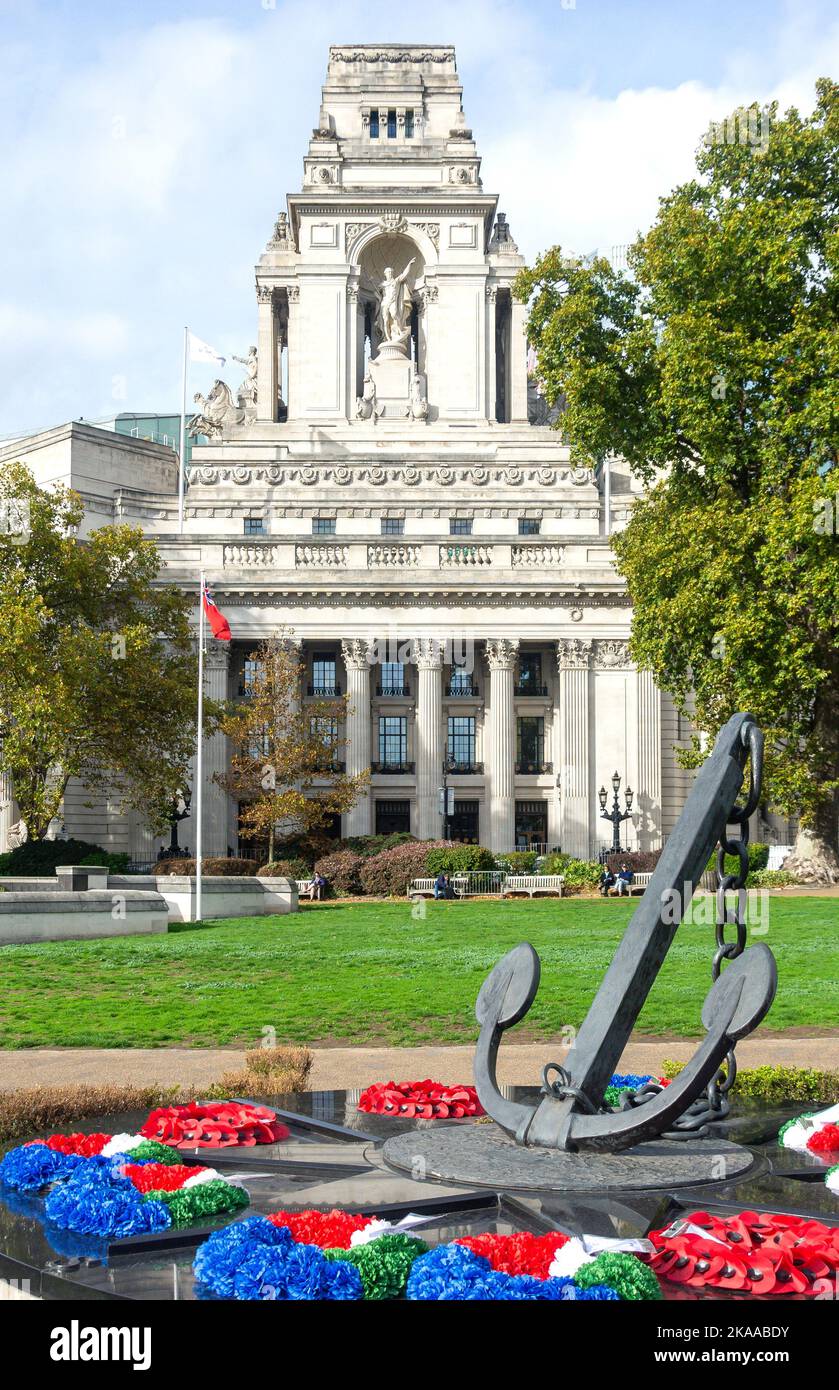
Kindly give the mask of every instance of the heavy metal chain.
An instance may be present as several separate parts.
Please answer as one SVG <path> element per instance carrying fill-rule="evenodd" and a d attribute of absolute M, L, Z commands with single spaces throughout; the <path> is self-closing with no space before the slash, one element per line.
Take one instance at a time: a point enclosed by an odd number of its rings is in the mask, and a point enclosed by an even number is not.
<path fill-rule="evenodd" d="M 744 805 L 732 807 L 727 824 L 740 826 L 740 836 L 729 840 L 723 830 L 717 851 L 717 870 L 715 948 L 711 971 L 714 983 L 719 978 L 724 961 L 732 961 L 744 953 L 747 937 L 746 906 L 746 885 L 749 869 L 749 820 L 760 801 L 763 767 L 763 735 L 755 724 L 746 724 L 742 737 L 748 740 L 750 756 L 750 783 L 748 796 Z M 727 1055 L 725 1064 L 709 1084 L 707 1089 L 709 1120 L 720 1119 L 728 1112 L 727 1096 L 736 1078 L 736 1059 L 732 1048 Z M 736 873 L 726 873 L 726 856 L 737 856 L 738 862 Z M 729 926 L 735 929 L 735 940 L 726 941 L 726 930 Z M 729 906 L 728 897 L 732 892 L 735 896 L 733 906 Z"/>

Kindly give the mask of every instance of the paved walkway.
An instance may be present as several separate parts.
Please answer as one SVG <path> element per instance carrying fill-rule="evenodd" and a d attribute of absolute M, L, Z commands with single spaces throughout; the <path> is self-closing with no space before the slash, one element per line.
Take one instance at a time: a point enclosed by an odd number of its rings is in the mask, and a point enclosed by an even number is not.
<path fill-rule="evenodd" d="M 0 1052 L 0 1090 L 24 1086 L 80 1083 L 153 1083 L 201 1087 L 244 1064 L 244 1052 L 225 1049 L 32 1049 Z M 451 1083 L 471 1081 L 473 1049 L 472 1045 L 401 1048 L 317 1048 L 311 1078 L 312 1089 L 360 1088 L 374 1081 L 431 1078 Z M 839 1036 L 826 1037 L 752 1038 L 738 1043 L 737 1056 L 741 1068 L 770 1064 L 839 1070 Z M 547 1059 L 562 1061 L 566 1049 L 547 1041 L 525 1044 L 504 1043 L 499 1053 L 498 1075 L 502 1084 L 535 1084 Z M 630 1043 L 621 1060 L 620 1071 L 641 1074 L 658 1074 L 665 1059 L 687 1061 L 696 1049 L 697 1040 L 647 1040 Z"/>

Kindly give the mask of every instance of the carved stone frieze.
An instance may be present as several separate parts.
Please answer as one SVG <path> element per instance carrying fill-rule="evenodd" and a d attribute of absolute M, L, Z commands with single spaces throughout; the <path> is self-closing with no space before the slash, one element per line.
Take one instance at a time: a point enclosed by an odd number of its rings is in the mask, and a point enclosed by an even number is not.
<path fill-rule="evenodd" d="M 601 639 L 596 642 L 594 652 L 594 666 L 601 669 L 629 668 L 633 665 L 629 652 L 629 642 L 613 639 Z"/>
<path fill-rule="evenodd" d="M 568 638 L 570 639 L 560 639 L 557 644 L 557 663 L 559 671 L 590 668 L 593 644 L 589 639 Z"/>

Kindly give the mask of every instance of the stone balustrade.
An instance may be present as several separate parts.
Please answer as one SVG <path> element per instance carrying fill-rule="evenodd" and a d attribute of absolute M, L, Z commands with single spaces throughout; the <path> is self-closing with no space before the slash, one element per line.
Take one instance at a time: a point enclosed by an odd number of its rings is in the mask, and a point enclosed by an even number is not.
<path fill-rule="evenodd" d="M 567 546 L 548 541 L 523 543 L 462 541 L 453 538 L 447 542 L 407 541 L 383 542 L 347 541 L 321 542 L 268 541 L 224 544 L 222 554 L 224 568 L 259 571 L 300 569 L 401 570 L 405 569 L 440 570 L 508 569 L 544 571 L 557 569 L 565 563 Z"/>

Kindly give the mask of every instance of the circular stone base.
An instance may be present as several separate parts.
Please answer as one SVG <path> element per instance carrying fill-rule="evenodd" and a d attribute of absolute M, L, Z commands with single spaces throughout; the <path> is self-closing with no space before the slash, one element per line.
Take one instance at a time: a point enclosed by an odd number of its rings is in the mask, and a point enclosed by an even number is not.
<path fill-rule="evenodd" d="M 723 1139 L 646 1142 L 617 1154 L 588 1151 L 572 1154 L 553 1149 L 521 1147 L 497 1125 L 455 1126 L 392 1136 L 382 1148 L 386 1165 L 421 1179 L 474 1187 L 576 1193 L 636 1190 L 695 1186 L 740 1178 L 758 1163 L 751 1151 Z"/>

